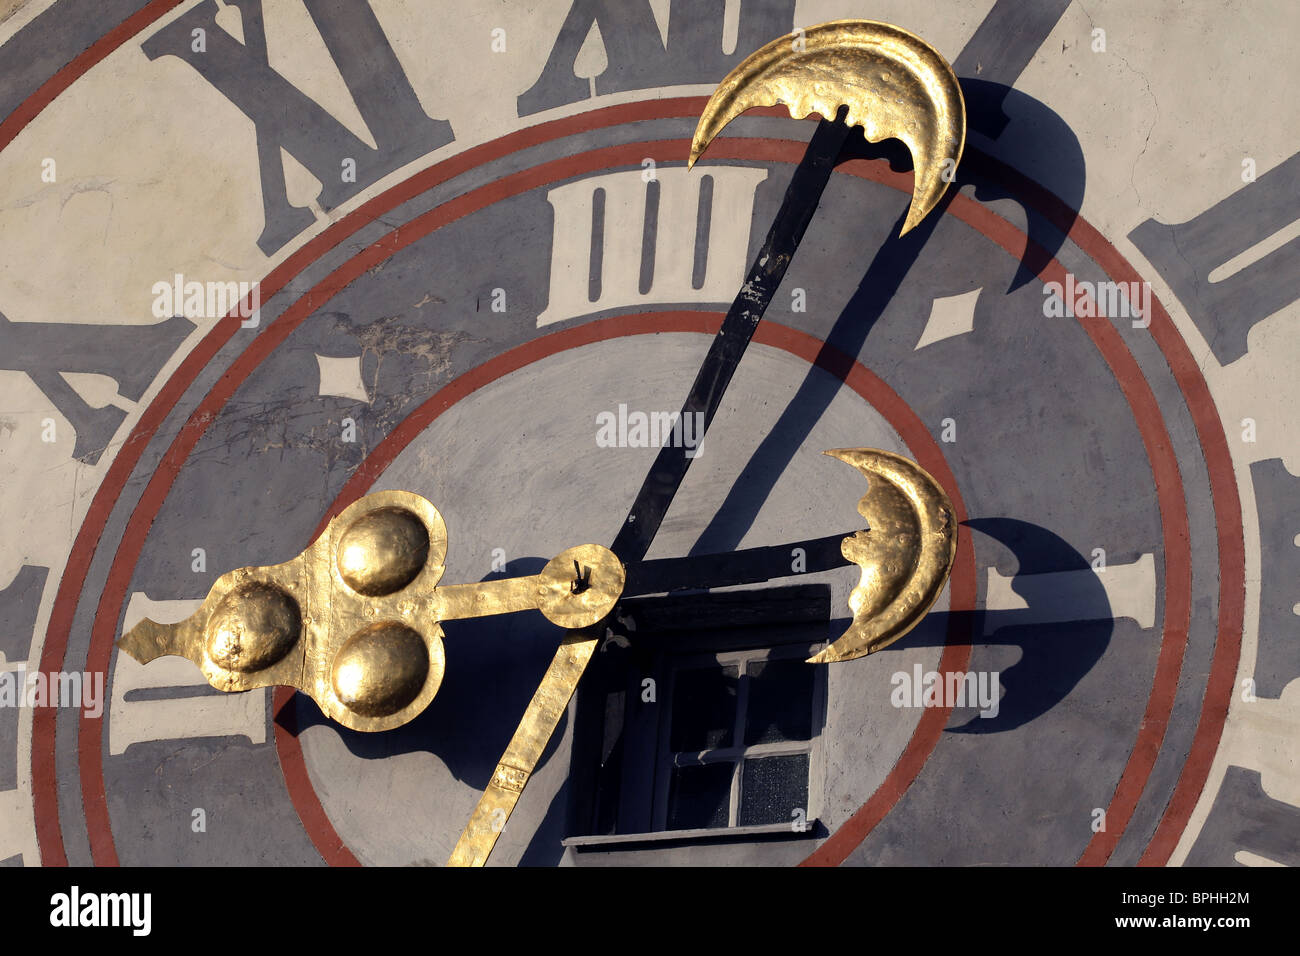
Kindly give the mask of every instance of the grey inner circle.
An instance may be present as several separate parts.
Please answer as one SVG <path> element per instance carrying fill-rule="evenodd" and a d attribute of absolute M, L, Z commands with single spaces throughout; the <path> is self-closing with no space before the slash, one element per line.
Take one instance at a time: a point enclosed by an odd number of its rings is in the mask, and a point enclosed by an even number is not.
<path fill-rule="evenodd" d="M 370 490 L 410 490 L 431 499 L 447 521 L 449 541 L 444 583 L 480 581 L 503 553 L 510 572 L 534 573 L 541 562 L 573 544 L 611 542 L 657 449 L 601 446 L 597 441 L 599 413 L 677 411 L 664 396 L 683 396 L 710 340 L 704 335 L 666 333 L 600 342 L 554 355 L 487 385 L 443 413 L 404 450 Z M 337 832 L 362 863 L 379 865 L 440 864 L 447 859 L 562 632 L 534 615 L 522 614 L 447 627 L 448 668 L 443 687 L 425 715 L 409 726 L 432 735 L 380 760 L 372 740 L 331 723 L 316 723 L 299 735 L 312 781 Z M 818 817 L 833 833 L 880 785 L 911 737 L 924 710 L 891 705 L 891 674 L 936 669 L 943 642 L 928 642 L 829 667 L 820 778 L 809 781 L 819 804 Z M 856 506 L 868 486 L 857 470 L 819 453 L 838 447 L 877 447 L 913 456 L 881 415 L 852 390 L 842 385 L 799 453 L 789 462 L 739 546 L 782 544 L 796 528 L 800 541 L 864 527 Z M 686 554 L 809 371 L 807 363 L 777 348 L 751 347 L 659 533 L 650 558 Z M 518 864 L 534 841 L 558 848 L 564 832 L 564 799 L 573 727 L 566 718 L 499 840 L 491 860 L 494 865 Z M 829 584 L 833 618 L 849 618 L 847 599 L 859 572 L 849 568 L 775 582 Z M 765 844 L 740 843 L 722 851 L 741 861 Z M 814 845 L 799 840 L 781 851 L 801 859 Z M 456 663 L 477 651 L 479 657 L 457 674 Z M 946 590 L 935 609 L 947 608 Z"/>

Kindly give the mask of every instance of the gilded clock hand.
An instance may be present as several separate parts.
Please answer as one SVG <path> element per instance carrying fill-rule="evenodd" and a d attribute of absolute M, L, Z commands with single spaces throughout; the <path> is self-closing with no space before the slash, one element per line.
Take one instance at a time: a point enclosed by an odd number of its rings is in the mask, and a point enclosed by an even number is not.
<path fill-rule="evenodd" d="M 275 566 L 241 568 L 220 576 L 200 608 L 184 622 L 166 625 L 143 619 L 117 645 L 143 664 L 163 655 L 184 656 L 199 666 L 212 686 L 227 692 L 277 685 L 291 686 L 313 698 L 326 715 L 353 729 L 373 732 L 402 725 L 420 713 L 437 692 L 445 670 L 440 622 L 536 609 L 560 627 L 581 628 L 605 618 L 623 591 L 624 567 L 606 547 L 590 544 L 567 549 L 532 576 L 465 584 L 441 585 L 448 535 L 441 515 L 428 500 L 409 492 L 385 490 L 358 500 L 333 519 L 317 540 L 291 561 Z"/>
<path fill-rule="evenodd" d="M 692 143 L 689 165 L 693 165 L 719 131 L 736 116 L 754 106 L 785 103 L 795 119 L 817 111 L 823 118 L 793 177 L 763 247 L 713 341 L 680 414 L 703 414 L 702 438 L 743 355 L 807 228 L 851 124 L 862 125 L 869 141 L 898 138 L 908 146 L 914 158 L 914 193 L 902 234 L 922 220 L 942 196 L 961 156 L 965 132 L 965 105 L 954 73 L 939 53 L 915 35 L 889 24 L 864 20 L 844 20 L 827 23 L 774 40 L 746 58 L 723 81 L 706 106 Z M 663 446 L 611 548 L 624 563 L 643 559 L 690 465 L 685 447 Z M 497 776 L 507 768 L 504 759 L 450 858 L 449 865 L 483 865 L 536 763 L 509 765 L 512 787 L 497 787 Z M 562 646 L 533 701 L 545 699 L 550 706 L 526 710 L 516 734 L 551 736 L 558 722 L 557 699 L 567 705 L 597 639 Z M 877 647 L 882 636 L 863 631 L 849 643 Z M 564 662 L 575 646 L 583 647 L 584 663 L 569 668 Z M 863 583 L 853 593 L 859 596 L 872 591 L 864 571 Z M 492 808 L 492 826 L 486 825 L 486 808 Z"/>

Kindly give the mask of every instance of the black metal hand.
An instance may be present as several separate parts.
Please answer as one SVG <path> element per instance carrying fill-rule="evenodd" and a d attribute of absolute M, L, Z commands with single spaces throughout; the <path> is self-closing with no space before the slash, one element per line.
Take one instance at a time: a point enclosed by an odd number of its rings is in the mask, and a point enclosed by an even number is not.
<path fill-rule="evenodd" d="M 841 147 L 851 129 L 842 121 L 846 111 L 843 107 L 836 121 L 822 120 L 792 178 L 768 235 L 711 345 L 681 411 L 681 420 L 692 414 L 703 413 L 702 439 L 718 408 L 725 391 L 814 214 Z M 692 461 L 686 448 L 666 443 L 660 450 L 611 548 L 621 561 L 629 563 L 643 559 Z"/>
<path fill-rule="evenodd" d="M 713 589 L 808 574 L 853 565 L 841 552 L 841 542 L 855 532 L 851 531 L 811 540 L 723 553 L 659 559 L 631 563 L 626 566 L 627 579 L 622 596 L 628 597 L 687 589 Z M 798 571 L 792 569 L 793 550 L 802 549 L 801 565 Z"/>

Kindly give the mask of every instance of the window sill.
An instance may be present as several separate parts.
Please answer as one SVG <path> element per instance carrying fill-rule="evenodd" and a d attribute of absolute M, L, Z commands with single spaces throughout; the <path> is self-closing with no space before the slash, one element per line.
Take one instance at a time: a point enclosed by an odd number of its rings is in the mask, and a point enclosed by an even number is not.
<path fill-rule="evenodd" d="M 803 831 L 793 830 L 790 823 L 780 823 L 763 825 L 676 830 L 631 834 L 590 835 L 569 837 L 562 840 L 562 845 L 580 850 L 623 849 L 638 845 L 683 842 L 726 842 L 751 840 L 757 838 L 816 838 L 820 832 L 816 818 L 805 821 Z"/>

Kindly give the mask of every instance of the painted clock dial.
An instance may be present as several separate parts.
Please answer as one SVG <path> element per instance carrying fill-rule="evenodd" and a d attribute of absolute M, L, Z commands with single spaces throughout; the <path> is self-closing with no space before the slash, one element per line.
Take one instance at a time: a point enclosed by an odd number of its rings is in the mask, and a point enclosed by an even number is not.
<path fill-rule="evenodd" d="M 685 589 L 627 599 L 492 855 L 491 864 L 1295 864 L 1300 788 L 1287 744 L 1300 729 L 1294 347 L 1298 286 L 1296 108 L 1268 75 L 1296 15 L 1282 2 L 1230 17 L 1215 5 L 1019 3 L 553 1 L 471 8 L 428 2 L 313 0 L 32 0 L 0 5 L 0 248 L 0 439 L 5 537 L 0 567 L 0 860 L 36 864 L 440 864 L 446 860 L 562 635 L 536 613 L 445 623 L 446 677 L 430 708 L 402 729 L 367 735 L 331 723 L 308 698 L 281 690 L 222 695 L 178 657 L 139 666 L 113 645 L 139 619 L 183 620 L 227 569 L 288 561 L 349 503 L 374 490 L 408 489 L 434 502 L 448 524 L 446 582 L 531 574 L 567 546 L 612 540 L 660 443 L 699 438 L 675 413 L 814 129 L 774 108 L 744 115 L 687 171 L 688 144 L 706 97 L 741 57 L 771 39 L 840 16 L 892 21 L 924 37 L 953 62 L 968 108 L 968 146 L 947 199 L 918 229 L 897 238 L 913 183 L 906 151 L 851 135 L 809 230 L 648 554 L 720 566 L 738 548 L 786 549 L 788 571 L 759 586 Z M 812 543 L 858 530 L 862 477 L 823 450 L 875 447 L 912 457 L 945 485 L 962 524 L 950 586 L 920 628 L 878 655 L 822 668 L 801 661 L 843 631 L 856 571 L 809 565 Z"/>

